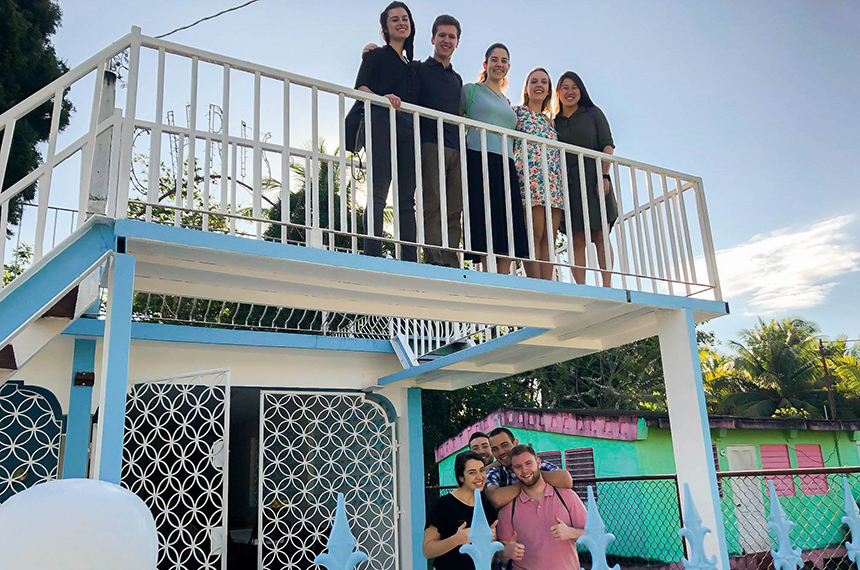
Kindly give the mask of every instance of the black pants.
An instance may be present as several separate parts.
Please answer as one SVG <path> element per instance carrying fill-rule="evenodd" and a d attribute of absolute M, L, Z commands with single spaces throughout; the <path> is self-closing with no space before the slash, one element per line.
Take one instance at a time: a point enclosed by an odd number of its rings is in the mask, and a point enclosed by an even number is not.
<path fill-rule="evenodd" d="M 528 240 L 522 198 L 518 183 L 516 168 L 513 159 L 505 160 L 500 154 L 488 153 L 488 180 L 490 219 L 494 253 L 506 256 L 510 255 L 522 258 L 528 258 Z M 467 169 L 471 247 L 473 251 L 487 252 L 487 242 L 482 160 L 481 152 L 467 149 Z M 511 202 L 511 210 L 514 244 L 509 253 L 508 238 L 507 201 Z M 503 168 L 509 168 L 510 190 L 505 188 Z M 480 261 L 479 255 L 467 254 L 466 259 Z"/>
<path fill-rule="evenodd" d="M 368 193 L 368 202 L 372 200 L 373 210 L 373 235 L 382 237 L 384 211 L 392 179 L 389 109 L 375 107 L 371 109 L 372 123 L 371 127 L 372 145 L 372 191 Z M 413 132 L 410 124 L 398 116 L 396 141 L 398 190 L 398 203 L 393 206 L 399 209 L 400 235 L 394 237 L 407 242 L 416 242 L 415 191 L 415 162 Z M 365 255 L 382 257 L 382 241 L 365 238 Z M 402 246 L 402 260 L 417 261 L 417 248 L 413 246 Z"/>

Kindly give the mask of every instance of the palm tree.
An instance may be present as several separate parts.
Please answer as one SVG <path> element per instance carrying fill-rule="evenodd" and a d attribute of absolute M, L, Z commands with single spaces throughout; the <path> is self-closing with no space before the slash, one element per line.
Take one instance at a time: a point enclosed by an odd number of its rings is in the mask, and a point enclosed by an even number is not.
<path fill-rule="evenodd" d="M 734 351 L 733 366 L 738 373 L 746 376 L 754 389 L 736 391 L 728 395 L 722 402 L 722 407 L 734 414 L 761 417 L 775 415 L 777 410 L 793 408 L 810 417 L 821 417 L 823 408 L 827 401 L 826 391 L 821 386 L 821 372 L 815 336 L 818 332 L 816 324 L 797 318 L 789 318 L 765 323 L 761 318 L 755 327 L 741 332 L 741 340 L 730 342 Z"/>
<path fill-rule="evenodd" d="M 346 195 L 347 221 L 346 229 L 340 227 L 341 212 L 340 187 L 340 163 L 320 160 L 318 176 L 319 194 L 319 224 L 321 228 L 329 228 L 329 214 L 328 205 L 329 189 L 328 184 L 330 167 L 332 171 L 332 180 L 333 206 L 331 214 L 334 222 L 332 226 L 340 232 L 361 233 L 365 231 L 364 216 L 364 206 L 357 202 L 355 206 L 356 214 L 356 222 L 353 228 L 351 217 L 352 202 L 355 198 L 352 192 Z M 306 217 L 306 186 L 308 179 L 304 161 L 300 159 L 291 161 L 290 168 L 297 180 L 294 189 L 290 189 L 290 225 L 287 231 L 287 243 L 305 243 L 306 237 L 304 229 L 296 226 L 311 225 L 311 220 Z M 282 203 L 279 196 L 273 206 L 264 211 L 264 217 L 280 223 Z M 335 248 L 341 250 L 351 250 L 352 237 L 338 233 L 335 237 Z M 265 239 L 281 241 L 281 224 L 275 223 L 269 226 L 264 233 Z M 264 189 L 281 188 L 281 182 L 272 178 L 268 178 L 263 181 Z M 384 219 L 386 228 L 393 224 L 393 212 L 390 207 L 386 207 Z M 340 155 L 341 149 L 335 149 L 332 154 L 326 149 L 324 140 L 320 140 L 318 151 L 322 154 Z M 383 250 L 392 254 L 394 250 L 393 245 L 383 241 Z M 330 243 L 330 232 L 324 232 L 324 244 Z M 363 249 L 363 239 L 359 237 L 357 247 L 359 251 Z M 352 176 L 352 171 L 347 171 L 347 179 Z M 384 232 L 387 237 L 391 237 L 388 233 Z M 351 154 L 347 159 L 352 160 Z"/>

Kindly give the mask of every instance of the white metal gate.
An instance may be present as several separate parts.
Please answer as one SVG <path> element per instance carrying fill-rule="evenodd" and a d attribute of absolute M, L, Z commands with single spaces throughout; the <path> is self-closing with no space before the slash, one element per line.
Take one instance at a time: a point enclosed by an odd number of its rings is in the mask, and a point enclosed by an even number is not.
<path fill-rule="evenodd" d="M 159 537 L 158 570 L 195 569 L 226 570 L 227 504 L 227 471 L 228 461 L 230 369 L 194 373 L 138 383 L 130 388 L 127 400 L 121 484 L 141 497 L 153 513 Z"/>
<path fill-rule="evenodd" d="M 334 517 L 337 493 L 344 492 L 348 520 L 359 547 L 370 559 L 364 568 L 375 570 L 393 570 L 398 568 L 397 508 L 394 425 L 381 405 L 367 398 L 365 394 L 352 392 L 262 391 L 261 396 L 259 501 L 258 506 L 258 566 L 259 570 L 284 568 L 301 569 L 311 568 L 316 555 L 323 551 Z"/>

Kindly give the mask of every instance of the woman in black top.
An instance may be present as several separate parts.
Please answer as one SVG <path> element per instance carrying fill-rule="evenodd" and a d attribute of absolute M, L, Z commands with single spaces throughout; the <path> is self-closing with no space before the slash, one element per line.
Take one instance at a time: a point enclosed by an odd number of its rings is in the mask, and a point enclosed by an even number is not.
<path fill-rule="evenodd" d="M 415 29 L 411 12 L 403 2 L 394 1 L 380 14 L 380 24 L 386 45 L 382 48 L 364 53 L 355 84 L 356 89 L 385 96 L 396 110 L 402 102 L 417 103 L 419 83 L 413 56 Z M 392 177 L 390 138 L 390 107 L 373 104 L 371 108 L 372 168 L 372 191 L 368 193 L 368 201 L 373 203 L 373 235 L 382 236 L 384 210 Z M 398 207 L 400 216 L 400 240 L 414 243 L 416 239 L 415 198 L 415 163 L 412 116 L 398 111 L 396 122 L 396 139 L 398 194 Z M 376 240 L 365 239 L 365 254 L 378 257 L 382 255 L 382 243 Z M 417 261 L 417 251 L 415 246 L 402 246 L 402 260 Z M 355 105 L 364 105 L 360 100 Z"/>
<path fill-rule="evenodd" d="M 604 114 L 592 101 L 580 77 L 575 72 L 567 71 L 559 79 L 556 86 L 558 106 L 554 122 L 559 141 L 613 155 L 615 147 L 608 122 Z M 577 283 L 584 283 L 586 275 L 586 242 L 579 168 L 577 155 L 568 152 L 566 157 L 573 237 L 573 249 L 575 264 L 573 275 Z M 595 159 L 585 157 L 584 161 L 585 169 L 586 192 L 591 240 L 597 248 L 599 265 L 602 270 L 602 282 L 605 287 L 611 286 L 611 273 L 605 270 L 611 269 L 613 255 L 611 245 L 607 253 L 604 244 L 602 219 Z M 605 202 L 607 231 L 610 231 L 618 216 L 617 205 L 612 189 L 609 173 L 610 163 L 602 162 L 603 171 L 600 187 Z"/>
<path fill-rule="evenodd" d="M 472 521 L 475 489 L 483 490 L 486 480 L 483 460 L 480 455 L 472 451 L 467 451 L 457 455 L 454 468 L 459 487 L 449 494 L 442 496 L 433 506 L 428 515 L 423 544 L 423 555 L 429 559 L 433 559 L 433 567 L 437 570 L 475 570 L 473 561 L 469 556 L 459 552 L 460 546 L 469 543 L 469 527 Z M 482 505 L 488 523 L 494 530 L 497 519 L 497 511 L 481 492 Z"/>

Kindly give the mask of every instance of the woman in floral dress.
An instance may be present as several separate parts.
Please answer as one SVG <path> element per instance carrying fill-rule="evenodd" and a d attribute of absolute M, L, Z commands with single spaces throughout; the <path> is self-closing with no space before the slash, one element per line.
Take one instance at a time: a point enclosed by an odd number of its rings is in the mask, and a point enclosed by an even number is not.
<path fill-rule="evenodd" d="M 524 206 L 532 211 L 535 258 L 544 261 L 550 261 L 550 249 L 554 243 L 562 218 L 564 205 L 560 164 L 560 154 L 558 149 L 548 148 L 547 160 L 549 185 L 544 183 L 541 146 L 535 143 L 528 143 L 528 189 L 526 189 L 523 167 L 524 155 L 521 141 L 517 140 L 514 145 L 515 161 Z M 544 68 L 535 68 L 526 78 L 523 94 L 523 104 L 514 108 L 517 118 L 516 130 L 529 134 L 557 141 L 557 135 L 550 118 L 550 112 L 552 97 L 551 78 Z M 553 280 L 554 266 L 548 263 L 529 262 L 524 265 L 529 277 Z M 551 234 L 547 234 L 546 204 L 549 198 L 551 217 Z"/>

